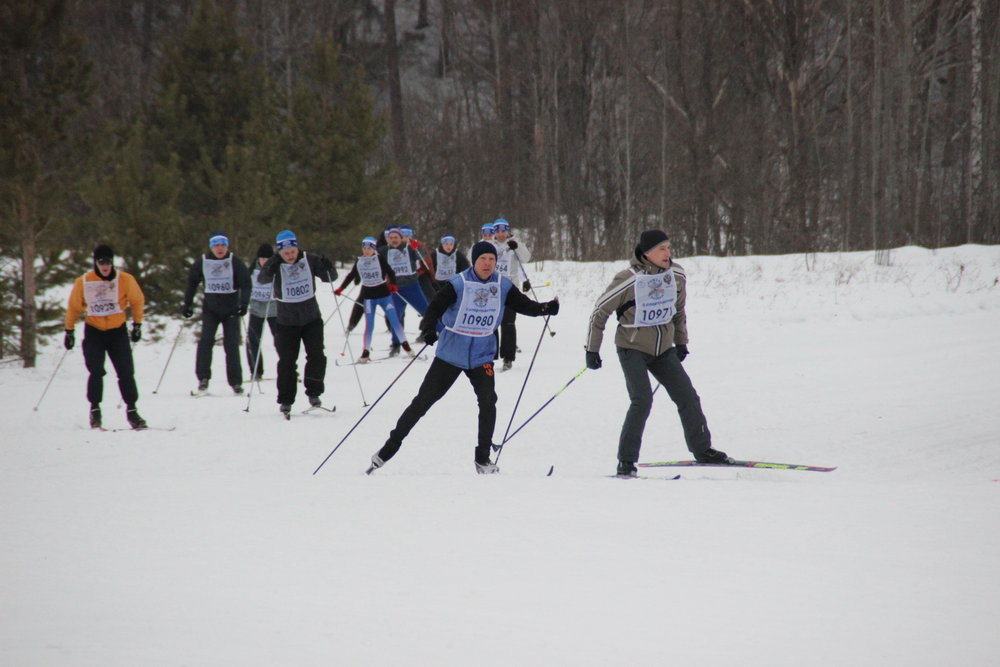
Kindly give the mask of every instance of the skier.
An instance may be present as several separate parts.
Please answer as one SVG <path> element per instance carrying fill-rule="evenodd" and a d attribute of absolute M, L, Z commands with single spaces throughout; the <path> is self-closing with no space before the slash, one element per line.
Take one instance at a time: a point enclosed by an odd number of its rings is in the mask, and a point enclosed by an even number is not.
<path fill-rule="evenodd" d="M 523 290 L 526 294 L 530 289 L 530 284 L 522 264 L 530 261 L 531 254 L 527 248 L 510 237 L 510 226 L 507 220 L 500 218 L 493 222 L 494 240 L 498 252 L 497 271 L 516 284 L 520 281 Z M 506 310 L 498 332 L 498 358 L 503 358 L 502 371 L 510 370 L 515 359 L 517 348 L 517 335 L 515 321 L 516 313 L 512 310 Z"/>
<path fill-rule="evenodd" d="M 494 239 L 494 234 L 493 223 L 492 222 L 488 223 L 484 223 L 481 228 L 480 237 L 480 241 L 485 241 L 492 242 Z"/>
<path fill-rule="evenodd" d="M 421 264 L 417 269 L 417 274 L 418 280 L 425 297 L 428 302 L 433 298 L 436 292 L 432 279 L 434 272 L 434 267 L 431 256 L 425 243 L 414 238 L 414 233 L 411 227 L 404 225 L 399 228 L 400 233 L 403 238 L 403 243 L 416 251 L 421 260 Z"/>
<path fill-rule="evenodd" d="M 445 235 L 441 239 L 435 254 L 434 270 L 435 290 L 440 290 L 444 283 L 471 266 L 464 253 L 457 249 L 455 236 Z"/>
<path fill-rule="evenodd" d="M 216 233 L 209 238 L 210 250 L 193 263 L 189 271 L 182 314 L 185 319 L 193 316 L 193 299 L 199 284 L 204 282 L 204 297 L 202 307 L 202 327 L 196 354 L 196 376 L 199 382 L 197 392 L 207 391 L 212 373 L 211 366 L 216 333 L 220 322 L 223 328 L 223 345 L 225 353 L 227 381 L 236 394 L 243 394 L 243 379 L 239 348 L 240 344 L 240 318 L 246 314 L 251 296 L 251 276 L 245 264 L 230 250 L 228 237 L 221 233 Z"/>
<path fill-rule="evenodd" d="M 711 437 L 698 395 L 681 363 L 688 355 L 685 306 L 686 296 L 686 276 L 683 268 L 672 260 L 672 250 L 668 236 L 661 230 L 642 231 L 630 266 L 616 275 L 607 289 L 597 300 L 590 319 L 586 347 L 586 364 L 589 369 L 601 369 L 600 349 L 606 322 L 612 313 L 617 313 L 618 321 L 615 343 L 631 402 L 620 433 L 617 474 L 621 477 L 635 477 L 645 423 L 652 406 L 652 394 L 648 374 L 652 375 L 665 389 L 677 407 L 688 448 L 698 462 L 724 464 L 732 461 L 725 453 L 712 448 Z"/>
<path fill-rule="evenodd" d="M 258 381 L 263 378 L 264 354 L 259 351 L 265 320 L 272 335 L 272 340 L 276 341 L 277 306 L 274 301 L 272 291 L 273 284 L 263 283 L 258 280 L 260 272 L 268 259 L 275 255 L 271 245 L 265 242 L 259 246 L 257 253 L 257 264 L 252 273 L 252 280 L 251 299 L 249 309 L 249 321 L 247 327 L 247 339 L 246 352 L 252 381 Z"/>
<path fill-rule="evenodd" d="M 417 269 L 423 264 L 417 252 L 404 243 L 403 237 L 398 228 L 390 228 L 387 238 L 387 244 L 379 249 L 379 253 L 393 270 L 398 291 L 392 295 L 401 326 L 405 324 L 405 306 L 410 304 L 422 317 L 429 305 L 418 280 Z M 402 340 L 393 332 L 390 356 L 395 356 L 399 354 Z"/>
<path fill-rule="evenodd" d="M 423 340 L 431 346 L 437 341 L 440 328 L 441 343 L 415 398 L 401 415 L 382 448 L 372 458 L 368 474 L 381 467 L 396 454 L 406 436 L 436 401 L 443 397 L 462 372 L 468 377 L 476 394 L 479 407 L 477 444 L 474 459 L 477 473 L 490 474 L 498 472 L 497 466 L 489 460 L 496 417 L 496 400 L 493 360 L 495 345 L 493 334 L 505 309 L 510 308 L 530 316 L 555 315 L 559 312 L 559 300 L 540 303 L 531 300 L 516 289 L 510 281 L 496 272 L 496 248 L 491 242 L 479 242 L 472 249 L 472 266 L 445 283 L 429 306 L 420 326 Z"/>
<path fill-rule="evenodd" d="M 383 256 L 377 253 L 377 240 L 373 237 L 365 237 L 362 241 L 362 256 L 358 257 L 354 265 L 340 286 L 334 291 L 338 297 L 352 281 L 362 285 L 359 298 L 363 300 L 366 325 L 363 340 L 363 351 L 357 363 L 368 363 L 371 359 L 371 344 L 375 323 L 376 307 L 381 307 L 387 318 L 394 334 L 401 342 L 402 349 L 412 356 L 412 350 L 406 339 L 403 328 L 399 321 L 392 298 L 397 289 L 394 283 L 395 275 Z"/>
<path fill-rule="evenodd" d="M 296 396 L 298 377 L 297 368 L 300 346 L 305 347 L 306 357 L 303 383 L 311 408 L 323 407 L 320 397 L 324 392 L 327 360 L 324 351 L 323 320 L 315 295 L 315 277 L 331 284 L 337 276 L 336 270 L 328 259 L 320 255 L 310 255 L 300 249 L 296 236 L 291 230 L 283 230 L 276 235 L 277 253 L 265 263 L 257 279 L 262 283 L 274 283 L 273 292 L 277 301 L 277 327 L 276 344 L 279 358 L 277 370 L 278 403 L 280 412 L 288 419 Z"/>
<path fill-rule="evenodd" d="M 71 351 L 75 345 L 75 327 L 80 315 L 85 314 L 84 338 L 82 344 L 86 368 L 90 371 L 87 386 L 87 398 L 90 404 L 90 428 L 102 428 L 101 402 L 103 397 L 103 378 L 105 374 L 105 357 L 109 358 L 115 370 L 122 399 L 126 406 L 126 417 L 130 426 L 137 430 L 146 428 L 147 424 L 137 411 L 138 391 L 134 376 L 134 364 L 129 339 L 133 343 L 139 343 L 144 312 L 144 295 L 134 277 L 129 273 L 114 269 L 114 251 L 108 245 L 99 245 L 93 251 L 94 269 L 76 279 L 68 301 L 65 323 L 64 348 Z M 125 308 L 131 309 L 133 323 L 129 334 L 126 330 Z"/>

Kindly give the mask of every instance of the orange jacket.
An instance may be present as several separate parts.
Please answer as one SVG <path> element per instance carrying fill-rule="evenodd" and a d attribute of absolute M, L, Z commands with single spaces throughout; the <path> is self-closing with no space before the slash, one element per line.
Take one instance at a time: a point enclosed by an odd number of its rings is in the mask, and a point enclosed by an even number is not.
<path fill-rule="evenodd" d="M 133 321 L 140 324 L 143 320 L 144 306 L 144 296 L 138 284 L 132 275 L 123 271 L 115 270 L 118 282 L 118 302 L 122 312 L 109 315 L 86 315 L 85 323 L 104 331 L 117 328 L 126 323 L 126 317 L 124 311 L 127 306 L 131 308 Z M 73 330 L 81 314 L 87 313 L 88 308 L 85 298 L 84 281 L 98 281 L 103 280 L 92 270 L 76 280 L 69 298 L 65 322 L 65 330 Z"/>

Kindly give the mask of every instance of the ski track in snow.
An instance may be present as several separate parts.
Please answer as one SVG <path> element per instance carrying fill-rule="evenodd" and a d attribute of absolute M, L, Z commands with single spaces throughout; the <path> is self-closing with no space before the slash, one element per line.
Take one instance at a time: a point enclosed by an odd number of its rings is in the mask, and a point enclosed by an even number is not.
<path fill-rule="evenodd" d="M 0 665 L 458 665 L 477 664 L 889 665 L 994 664 L 999 653 L 1000 548 L 1000 246 L 938 249 L 899 248 L 879 265 L 874 253 L 678 259 L 688 274 L 689 373 L 699 392 L 717 447 L 740 459 L 839 466 L 833 473 L 711 468 L 646 468 L 644 477 L 683 476 L 667 485 L 613 480 L 618 431 L 628 403 L 609 325 L 602 352 L 604 369 L 584 373 L 503 448 L 499 476 L 477 476 L 473 468 L 477 402 L 463 376 L 414 430 L 397 456 L 369 478 L 363 471 L 426 374 L 427 364 L 414 364 L 316 476 L 310 474 L 365 412 L 354 369 L 328 365 L 324 403 L 338 408 L 320 420 L 299 414 L 308 404 L 301 388 L 290 423 L 279 417 L 272 380 L 250 399 L 228 393 L 221 347 L 215 347 L 213 397 L 193 399 L 195 338 L 183 335 L 159 392 L 152 395 L 177 330 L 170 322 L 159 342 L 143 341 L 135 350 L 141 413 L 151 425 L 177 430 L 107 433 L 87 430 L 86 375 L 79 347 L 68 355 L 37 413 L 32 410 L 62 353 L 61 337 L 50 340 L 34 370 L 0 365 L 0 397 L 9 410 L 0 427 L 4 455 L 0 466 Z M 592 303 L 625 261 L 602 263 L 540 262 L 528 266 L 542 299 L 558 294 L 563 308 L 546 333 L 511 429 L 515 429 L 584 366 L 582 345 Z M 501 441 L 539 339 L 543 318 L 518 317 L 520 354 L 512 371 L 497 375 L 499 402 L 495 442 Z M 687 458 L 676 411 L 660 390 L 645 432 L 642 461 Z M 405 358 L 357 368 L 366 402 L 371 404 L 405 366 Z M 106 428 L 127 427 L 110 364 L 103 407 Z M 345 341 L 332 319 L 326 333 L 328 359 L 338 355 Z M 264 352 L 269 377 L 277 360 L 267 333 Z M 334 296 L 319 292 L 324 316 L 334 312 Z M 379 330 L 374 353 L 388 349 L 389 336 Z"/>

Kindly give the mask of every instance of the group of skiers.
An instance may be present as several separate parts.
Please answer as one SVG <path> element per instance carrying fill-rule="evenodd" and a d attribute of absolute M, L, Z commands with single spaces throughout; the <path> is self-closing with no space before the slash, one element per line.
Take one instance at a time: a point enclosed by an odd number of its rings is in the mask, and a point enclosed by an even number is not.
<path fill-rule="evenodd" d="M 483 475 L 499 471 L 490 457 L 496 418 L 495 360 L 502 360 L 502 370 L 510 369 L 517 353 L 515 315 L 554 317 L 559 312 L 559 299 L 540 302 L 525 295 L 532 288 L 523 264 L 531 260 L 527 247 L 512 238 L 510 224 L 502 218 L 484 226 L 467 259 L 452 235 L 443 236 L 433 253 L 416 240 L 410 227 L 388 227 L 380 238 L 364 237 L 356 262 L 335 292 L 338 299 L 352 282 L 362 284 L 347 328 L 348 335 L 364 317 L 363 349 L 358 363 L 370 362 L 376 310 L 381 307 L 393 338 L 390 353 L 414 355 L 403 326 L 405 308 L 410 305 L 421 317 L 417 342 L 438 347 L 417 393 L 371 460 L 369 475 L 392 458 L 414 426 L 464 373 L 469 379 L 478 401 L 478 437 L 474 452 L 475 470 Z M 252 381 L 262 379 L 263 357 L 261 338 L 266 321 L 277 350 L 277 404 L 287 419 L 297 394 L 299 348 L 306 349 L 303 383 L 311 408 L 322 408 L 327 360 L 324 351 L 324 323 L 315 295 L 317 278 L 332 285 L 338 273 L 328 258 L 303 251 L 293 231 L 285 230 L 276 235 L 275 245 L 261 244 L 252 272 L 229 248 L 229 239 L 221 233 L 211 235 L 208 250 L 190 268 L 182 313 L 184 319 L 194 316 L 193 301 L 199 285 L 203 285 L 202 328 L 196 358 L 197 395 L 208 390 L 217 327 L 222 326 L 227 382 L 236 394 L 244 393 L 239 344 L 242 318 L 249 313 L 246 353 Z M 687 446 L 699 463 L 727 464 L 732 459 L 714 448 L 698 395 L 681 364 L 688 353 L 685 307 L 686 275 L 673 259 L 669 237 L 658 229 L 641 234 L 631 264 L 616 277 L 595 303 L 584 348 L 587 369 L 601 369 L 600 349 L 606 322 L 613 312 L 619 319 L 615 342 L 631 402 L 619 438 L 617 476 L 634 477 L 645 423 L 653 403 L 649 374 L 662 384 L 679 411 Z M 100 428 L 105 358 L 109 358 L 116 371 L 129 425 L 138 430 L 147 427 L 135 408 L 138 399 L 130 344 L 140 341 L 144 298 L 134 276 L 114 268 L 112 248 L 102 245 L 95 248 L 93 269 L 76 280 L 67 306 L 65 349 L 74 348 L 76 320 L 85 313 L 84 358 L 90 374 L 87 387 L 91 427 Z M 125 309 L 132 309 L 132 332 L 126 331 Z"/>

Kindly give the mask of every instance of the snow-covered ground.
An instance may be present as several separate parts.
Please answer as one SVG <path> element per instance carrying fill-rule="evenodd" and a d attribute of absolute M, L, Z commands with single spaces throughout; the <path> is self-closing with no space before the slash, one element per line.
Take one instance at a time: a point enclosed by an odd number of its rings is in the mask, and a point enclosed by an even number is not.
<path fill-rule="evenodd" d="M 717 447 L 738 458 L 838 466 L 834 473 L 694 468 L 645 470 L 654 479 L 682 472 L 681 481 L 610 479 L 627 398 L 610 337 L 605 341 L 603 370 L 585 372 L 503 449 L 498 477 L 473 473 L 476 399 L 463 378 L 417 427 L 396 458 L 370 478 L 363 471 L 422 379 L 428 363 L 417 361 L 316 475 L 311 474 L 365 411 L 353 367 L 336 367 L 344 341 L 336 315 L 328 326 L 327 402 L 338 405 L 335 415 L 278 417 L 272 382 L 248 404 L 225 387 L 221 346 L 215 349 L 213 396 L 192 399 L 194 341 L 183 336 L 158 394 L 153 394 L 174 336 L 135 349 L 142 413 L 152 425 L 177 427 L 175 431 L 93 432 L 86 428 L 85 371 L 79 347 L 68 355 L 38 411 L 32 411 L 63 351 L 55 339 L 34 370 L 0 367 L 0 441 L 0 665 L 660 665 L 992 665 L 1000 653 L 1000 247 L 965 246 L 943 250 L 897 249 L 880 265 L 872 253 L 681 259 L 689 278 L 690 375 L 699 391 Z M 515 428 L 584 367 L 582 344 L 591 303 L 622 263 L 539 263 L 531 275 L 542 299 L 558 293 L 564 308 L 551 322 L 556 336 L 541 335 L 541 319 L 518 318 L 521 354 L 513 371 L 497 376 L 500 404 L 496 439 L 502 439 L 538 340 L 541 348 L 514 419 Z M 687 458 L 675 410 L 661 390 L 647 427 L 643 461 Z M 366 401 L 371 404 L 406 364 L 395 360 L 357 369 Z M 106 426 L 126 426 L 110 367 L 104 401 Z M 324 291 L 321 306 L 332 315 L 335 298 Z M 266 337 L 269 376 L 276 359 Z M 388 336 L 380 331 L 375 348 L 387 348 Z"/>

